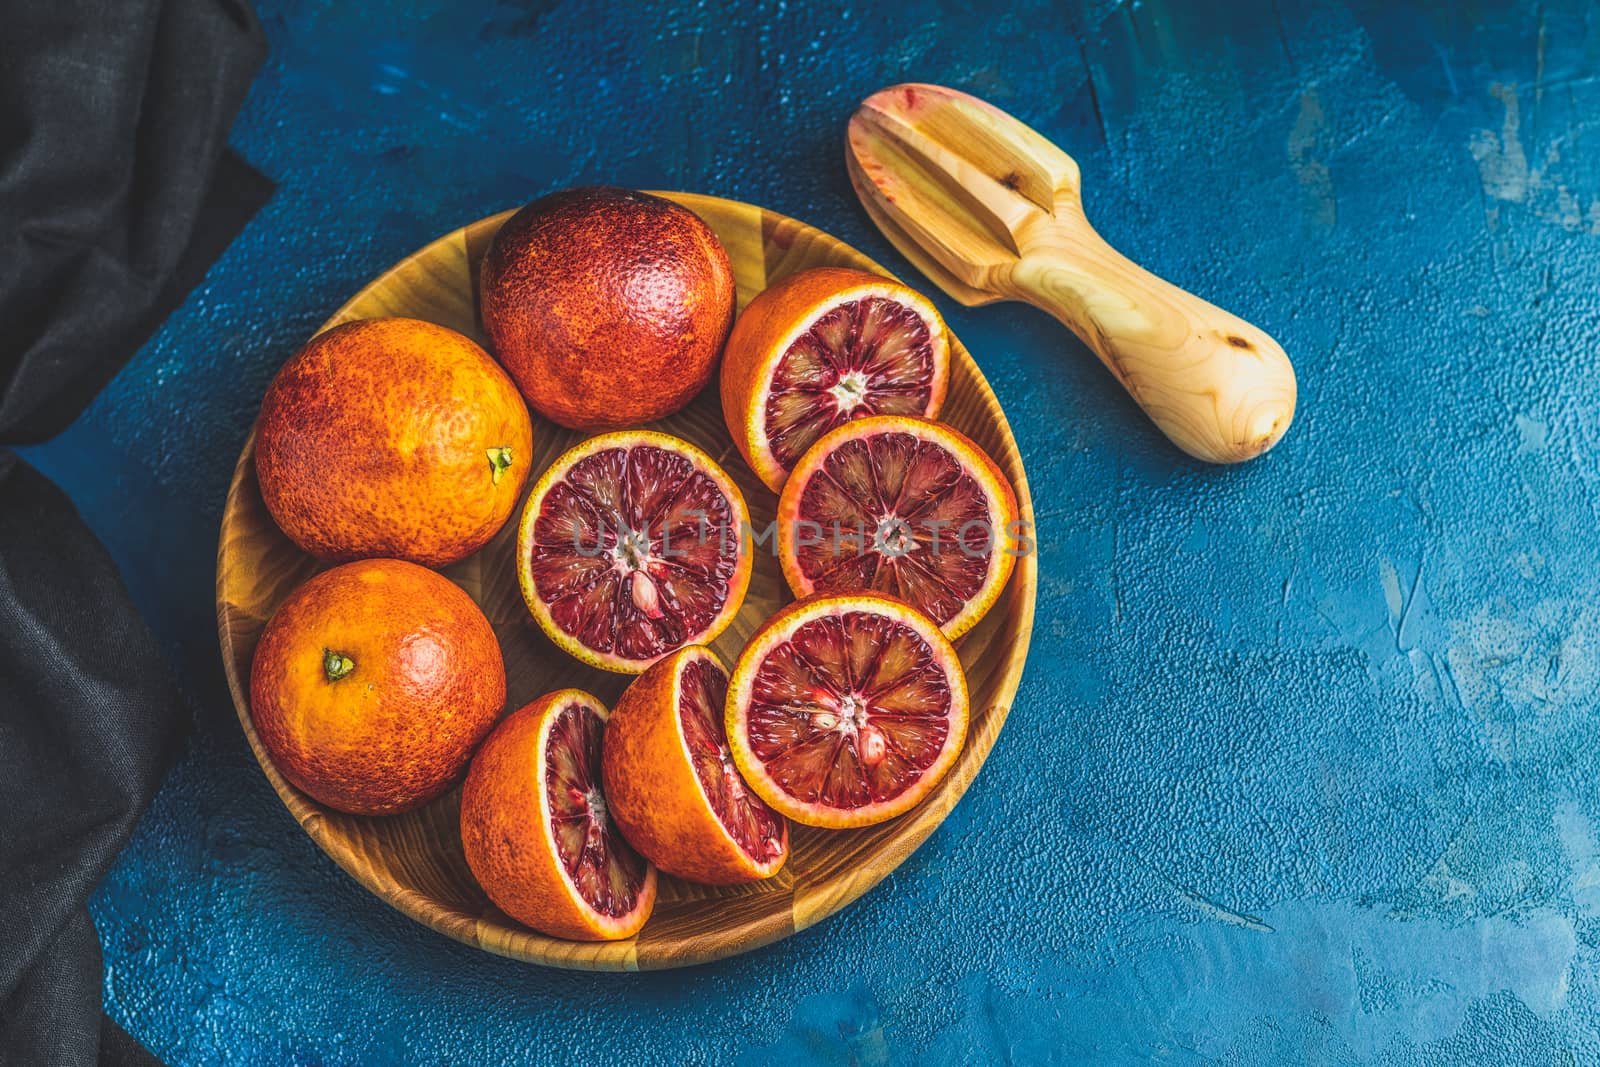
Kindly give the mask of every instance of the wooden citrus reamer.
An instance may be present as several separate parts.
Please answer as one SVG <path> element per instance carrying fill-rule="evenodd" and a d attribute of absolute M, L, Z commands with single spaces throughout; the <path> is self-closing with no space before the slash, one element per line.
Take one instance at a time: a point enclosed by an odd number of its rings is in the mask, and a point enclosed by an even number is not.
<path fill-rule="evenodd" d="M 1008 299 L 1028 302 L 1056 316 L 1092 349 L 1162 431 L 1185 452 L 1203 460 L 1227 464 L 1253 458 L 1277 443 L 1292 421 L 1297 395 L 1294 371 L 1282 348 L 1264 331 L 1144 270 L 1110 247 L 1090 225 L 1082 208 L 1079 167 L 1063 150 L 1005 112 L 965 93 L 933 85 L 907 84 L 884 89 L 866 99 L 849 122 L 847 160 L 851 181 L 870 216 L 898 250 L 956 300 L 970 307 Z"/>

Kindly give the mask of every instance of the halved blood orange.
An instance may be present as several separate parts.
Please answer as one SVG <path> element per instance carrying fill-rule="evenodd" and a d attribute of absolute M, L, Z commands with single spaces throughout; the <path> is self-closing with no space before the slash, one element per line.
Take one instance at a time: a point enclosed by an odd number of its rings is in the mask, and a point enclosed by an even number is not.
<path fill-rule="evenodd" d="M 951 427 L 921 419 L 881 416 L 848 422 L 824 435 L 800 460 L 779 498 L 777 543 L 783 572 L 794 594 L 876 591 L 901 598 L 935 620 L 952 641 L 971 629 L 996 602 L 1021 552 L 1018 500 L 1003 473 L 977 445 Z"/>
<path fill-rule="evenodd" d="M 945 398 L 949 376 L 949 342 L 944 324 L 933 304 L 912 289 L 887 278 L 847 268 L 820 267 L 787 276 L 757 295 L 735 322 L 724 352 L 720 389 L 725 418 L 735 444 L 761 480 L 776 493 L 804 452 L 827 431 L 849 420 L 879 413 L 935 417 Z"/>
<path fill-rule="evenodd" d="M 551 936 L 582 940 L 614 940 L 634 935 L 652 912 L 657 890 L 657 872 L 627 844 L 610 817 L 601 781 L 602 747 L 607 711 L 593 695 L 569 688 L 548 694 L 507 717 L 481 746 L 472 763 L 461 794 L 461 837 L 469 868 L 492 901 L 514 919 Z"/>
<path fill-rule="evenodd" d="M 760 628 L 745 648 L 730 680 L 726 711 L 728 737 L 735 764 L 754 790 L 778 812 L 805 825 L 843 829 L 877 823 L 908 811 L 935 787 L 958 757 L 968 730 L 968 694 L 964 674 L 953 646 L 932 621 L 902 602 L 876 595 L 822 595 L 791 603 Z"/>
<path fill-rule="evenodd" d="M 636 674 L 667 653 L 688 644 L 710 643 L 738 614 L 751 576 L 747 510 L 741 491 L 711 458 L 690 443 L 656 431 L 630 430 L 598 435 L 565 452 L 544 472 L 527 499 L 519 530 L 518 561 L 520 589 L 533 617 L 554 642 L 585 663 L 611 671 Z"/>
<path fill-rule="evenodd" d="M 728 672 L 712 650 L 691 645 L 666 656 L 643 673 L 620 698 L 606 729 L 602 775 L 612 815 L 628 841 L 665 873 L 707 884 L 736 884 L 768 877 L 780 870 L 788 854 L 788 823 L 749 789 L 733 764 L 724 725 Z"/>

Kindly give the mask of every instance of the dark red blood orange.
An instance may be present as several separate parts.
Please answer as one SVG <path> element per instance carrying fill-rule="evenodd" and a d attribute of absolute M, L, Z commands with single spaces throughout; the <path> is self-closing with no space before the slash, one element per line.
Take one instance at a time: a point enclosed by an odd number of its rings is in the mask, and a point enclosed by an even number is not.
<path fill-rule="evenodd" d="M 790 604 L 752 636 L 732 674 L 726 708 L 726 726 L 734 761 L 751 787 L 779 813 L 806 825 L 841 828 L 874 824 L 908 811 L 938 784 L 959 755 L 968 727 L 968 697 L 964 674 L 952 645 L 929 619 L 902 602 L 874 595 L 820 595 Z"/>
<path fill-rule="evenodd" d="M 741 492 L 711 458 L 691 444 L 665 434 L 638 430 L 599 435 L 574 447 L 549 466 L 531 492 L 522 517 L 518 545 L 519 582 L 530 612 L 554 642 L 587 664 L 622 673 L 640 673 L 662 656 L 685 645 L 709 643 L 736 617 L 749 583 L 748 514 Z"/>
<path fill-rule="evenodd" d="M 734 442 L 758 476 L 776 493 L 804 452 L 827 431 L 849 420 L 881 414 L 934 417 L 942 406 L 949 379 L 949 345 L 944 323 L 931 303 L 911 289 L 889 279 L 847 268 L 823 267 L 792 274 L 760 292 L 739 317 L 728 340 L 720 381 L 724 415 Z"/>
<path fill-rule="evenodd" d="M 1016 495 L 1001 471 L 975 443 L 947 426 L 920 419 L 880 416 L 848 422 L 825 435 L 799 462 L 781 494 L 778 512 L 778 547 L 784 575 L 796 595 L 874 591 L 903 599 L 936 621 L 952 641 L 969 631 L 996 602 L 1023 548 Z"/>
<path fill-rule="evenodd" d="M 600 778 L 606 710 L 594 696 L 571 688 L 546 695 L 509 716 L 484 743 L 472 762 L 462 793 L 461 837 L 468 866 L 491 900 L 512 918 L 552 936 L 583 940 L 610 940 L 631 936 L 641 928 L 655 904 L 657 872 L 626 843 L 611 817 Z"/>
<path fill-rule="evenodd" d="M 728 672 L 712 651 L 692 645 L 663 658 L 633 682 L 620 699 L 607 728 L 604 755 L 604 782 L 612 813 L 627 839 L 662 871 L 700 883 L 735 884 L 772 876 L 782 867 L 788 852 L 787 822 L 749 789 L 732 761 L 724 724 Z"/>
<path fill-rule="evenodd" d="M 690 210 L 661 198 L 624 189 L 595 187 L 559 191 L 528 204 L 507 221 L 496 234 L 480 268 L 480 308 L 493 348 L 535 410 L 565 427 L 587 430 L 616 429 L 658 419 L 681 409 L 709 382 L 734 317 L 736 288 L 727 254 L 710 228 Z"/>

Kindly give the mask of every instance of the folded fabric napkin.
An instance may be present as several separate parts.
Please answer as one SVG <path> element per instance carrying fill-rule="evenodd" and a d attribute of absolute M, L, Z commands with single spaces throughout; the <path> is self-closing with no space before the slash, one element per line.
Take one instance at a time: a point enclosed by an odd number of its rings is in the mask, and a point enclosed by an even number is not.
<path fill-rule="evenodd" d="M 270 193 L 271 184 L 226 150 L 227 131 L 266 49 L 258 23 L 243 0 L 48 0 L 9 6 L 0 40 L 0 307 L 0 445 L 42 441 L 66 426 L 184 296 Z M 101 1014 L 101 952 L 84 903 L 125 842 L 157 786 L 184 714 L 156 642 L 128 598 L 113 562 L 62 492 L 13 454 L 0 449 L 0 1065 L 153 1064 L 153 1057 Z"/>

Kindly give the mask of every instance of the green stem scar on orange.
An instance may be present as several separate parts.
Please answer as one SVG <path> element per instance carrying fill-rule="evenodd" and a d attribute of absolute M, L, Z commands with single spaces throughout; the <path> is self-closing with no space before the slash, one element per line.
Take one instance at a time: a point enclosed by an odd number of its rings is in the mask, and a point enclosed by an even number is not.
<path fill-rule="evenodd" d="M 323 658 L 323 669 L 328 682 L 337 681 L 352 673 L 355 665 L 352 659 L 341 653 L 325 648 Z"/>
<path fill-rule="evenodd" d="M 492 473 L 492 484 L 498 485 L 504 472 L 512 466 L 512 451 L 510 446 L 500 446 L 486 450 Z"/>

